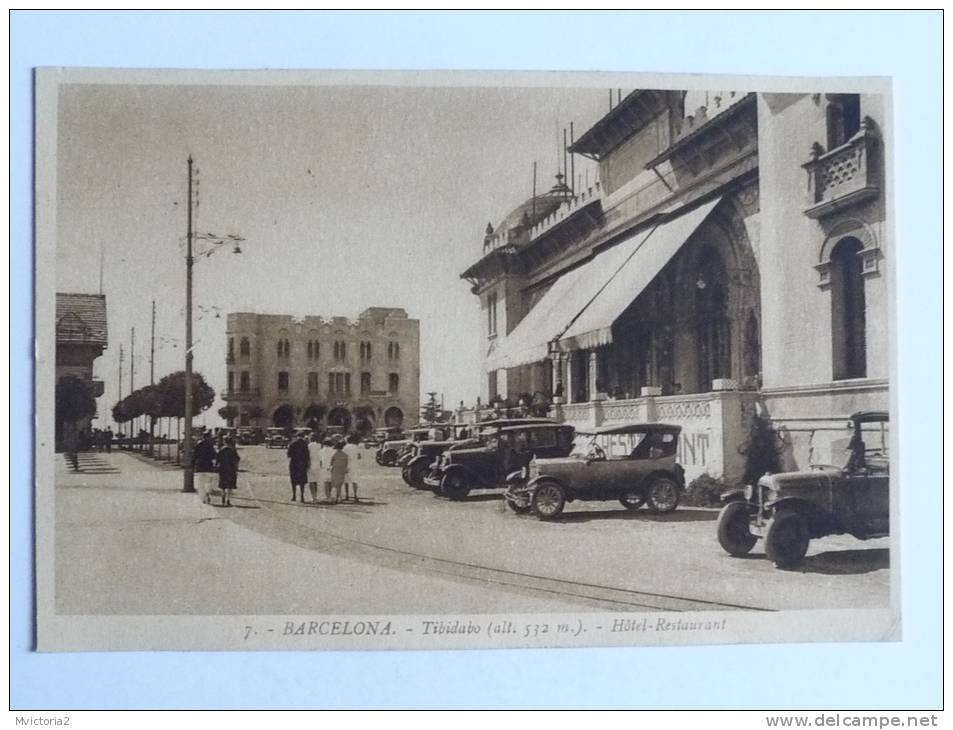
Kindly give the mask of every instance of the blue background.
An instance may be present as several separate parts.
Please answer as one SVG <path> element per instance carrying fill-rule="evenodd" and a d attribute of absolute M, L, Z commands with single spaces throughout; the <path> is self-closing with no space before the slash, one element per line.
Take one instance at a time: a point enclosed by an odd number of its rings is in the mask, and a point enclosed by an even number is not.
<path fill-rule="evenodd" d="M 934 708 L 941 705 L 942 600 L 941 373 L 942 15 L 938 12 L 520 12 L 516 13 L 32 12 L 14 11 L 11 17 L 11 707 L 18 709 L 151 708 L 472 707 L 807 708 Z M 32 654 L 32 442 L 32 67 L 51 66 L 246 68 L 561 69 L 796 75 L 882 75 L 894 77 L 896 236 L 899 370 L 901 519 L 904 641 L 896 643 L 578 650 L 355 653 L 194 653 Z"/>

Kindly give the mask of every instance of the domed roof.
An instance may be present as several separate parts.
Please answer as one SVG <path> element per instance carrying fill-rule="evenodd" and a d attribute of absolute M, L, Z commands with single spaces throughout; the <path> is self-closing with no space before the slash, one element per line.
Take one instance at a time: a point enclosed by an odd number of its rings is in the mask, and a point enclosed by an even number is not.
<path fill-rule="evenodd" d="M 510 212 L 495 229 L 496 232 L 509 231 L 515 228 L 532 226 L 555 211 L 561 204 L 571 197 L 571 190 L 563 181 L 563 174 L 556 174 L 556 184 L 547 192 L 536 196 L 534 205 L 534 198 L 530 198 Z"/>

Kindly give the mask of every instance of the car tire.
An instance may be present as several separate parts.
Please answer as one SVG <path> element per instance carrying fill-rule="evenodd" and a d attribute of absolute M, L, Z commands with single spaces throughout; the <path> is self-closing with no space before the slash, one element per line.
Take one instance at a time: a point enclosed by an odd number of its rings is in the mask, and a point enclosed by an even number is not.
<path fill-rule="evenodd" d="M 619 501 L 626 509 L 634 511 L 639 509 L 646 503 L 646 497 L 644 492 L 640 491 L 631 491 L 624 494 L 619 500 Z"/>
<path fill-rule="evenodd" d="M 533 509 L 529 498 L 518 500 L 507 498 L 505 501 L 510 510 L 517 514 L 527 514 Z"/>
<path fill-rule="evenodd" d="M 796 511 L 789 509 L 777 512 L 767 528 L 765 539 L 765 552 L 768 558 L 779 568 L 786 568 L 797 564 L 805 555 L 809 546 L 810 536 L 805 518 Z"/>
<path fill-rule="evenodd" d="M 429 464 L 424 463 L 409 467 L 409 484 L 416 489 L 425 489 L 426 485 L 424 482 L 424 478 L 429 470 Z"/>
<path fill-rule="evenodd" d="M 386 450 L 381 456 L 381 464 L 385 466 L 392 466 L 396 463 L 397 459 L 397 452 L 393 450 Z"/>
<path fill-rule="evenodd" d="M 409 470 L 406 466 L 401 469 L 401 476 L 404 482 L 409 486 L 411 485 Z"/>
<path fill-rule="evenodd" d="M 444 495 L 450 499 L 455 501 L 464 500 L 469 493 L 470 488 L 461 474 L 457 473 L 450 473 L 443 478 L 441 482 L 441 490 Z"/>
<path fill-rule="evenodd" d="M 746 501 L 735 501 L 725 505 L 719 513 L 717 525 L 717 536 L 719 544 L 730 556 L 742 556 L 748 554 L 757 542 L 757 537 L 751 534 L 749 525 L 751 509 Z"/>
<path fill-rule="evenodd" d="M 655 512 L 660 513 L 665 513 L 673 511 L 678 506 L 679 500 L 679 486 L 673 479 L 666 477 L 658 477 L 651 482 L 646 490 L 646 498 L 650 509 Z"/>
<path fill-rule="evenodd" d="M 545 521 L 556 519 L 563 511 L 566 500 L 565 494 L 561 486 L 555 482 L 544 482 L 536 487 L 531 498 L 531 509 L 538 519 Z"/>

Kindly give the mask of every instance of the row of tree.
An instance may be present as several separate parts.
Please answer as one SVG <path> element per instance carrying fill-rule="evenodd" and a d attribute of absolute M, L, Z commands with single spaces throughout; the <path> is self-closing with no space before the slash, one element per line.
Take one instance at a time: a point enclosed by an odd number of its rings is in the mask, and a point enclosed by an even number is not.
<path fill-rule="evenodd" d="M 113 420 L 119 423 L 125 423 L 140 417 L 148 417 L 152 426 L 158 418 L 182 418 L 185 414 L 185 394 L 186 376 L 184 371 L 179 371 L 163 377 L 156 385 L 149 385 L 134 391 L 114 405 L 112 411 Z M 200 373 L 192 373 L 193 416 L 210 408 L 215 399 L 215 392 Z"/>

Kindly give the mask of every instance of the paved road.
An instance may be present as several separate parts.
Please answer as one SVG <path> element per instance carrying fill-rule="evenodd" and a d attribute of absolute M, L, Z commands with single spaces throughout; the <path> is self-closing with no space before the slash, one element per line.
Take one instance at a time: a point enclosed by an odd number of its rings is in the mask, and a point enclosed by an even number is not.
<path fill-rule="evenodd" d="M 210 507 L 176 491 L 180 473 L 160 470 L 122 453 L 107 458 L 119 472 L 69 476 L 60 468 L 57 487 L 57 569 L 58 611 L 139 613 L 148 605 L 154 612 L 257 613 L 378 612 L 523 612 L 598 610 L 664 610 L 822 608 L 889 605 L 889 556 L 886 539 L 863 543 L 846 536 L 814 541 L 807 558 L 797 571 L 777 571 L 757 549 L 747 560 L 723 555 L 714 538 L 716 510 L 683 507 L 668 515 L 628 512 L 615 503 L 573 503 L 559 522 L 545 523 L 509 512 L 497 494 L 476 492 L 466 502 L 452 502 L 406 487 L 397 470 L 377 466 L 370 451 L 357 465 L 362 502 L 333 505 L 291 503 L 283 451 L 245 446 L 235 508 Z M 97 558 L 77 567 L 75 555 Z M 106 582 L 105 592 L 89 589 Z"/>

